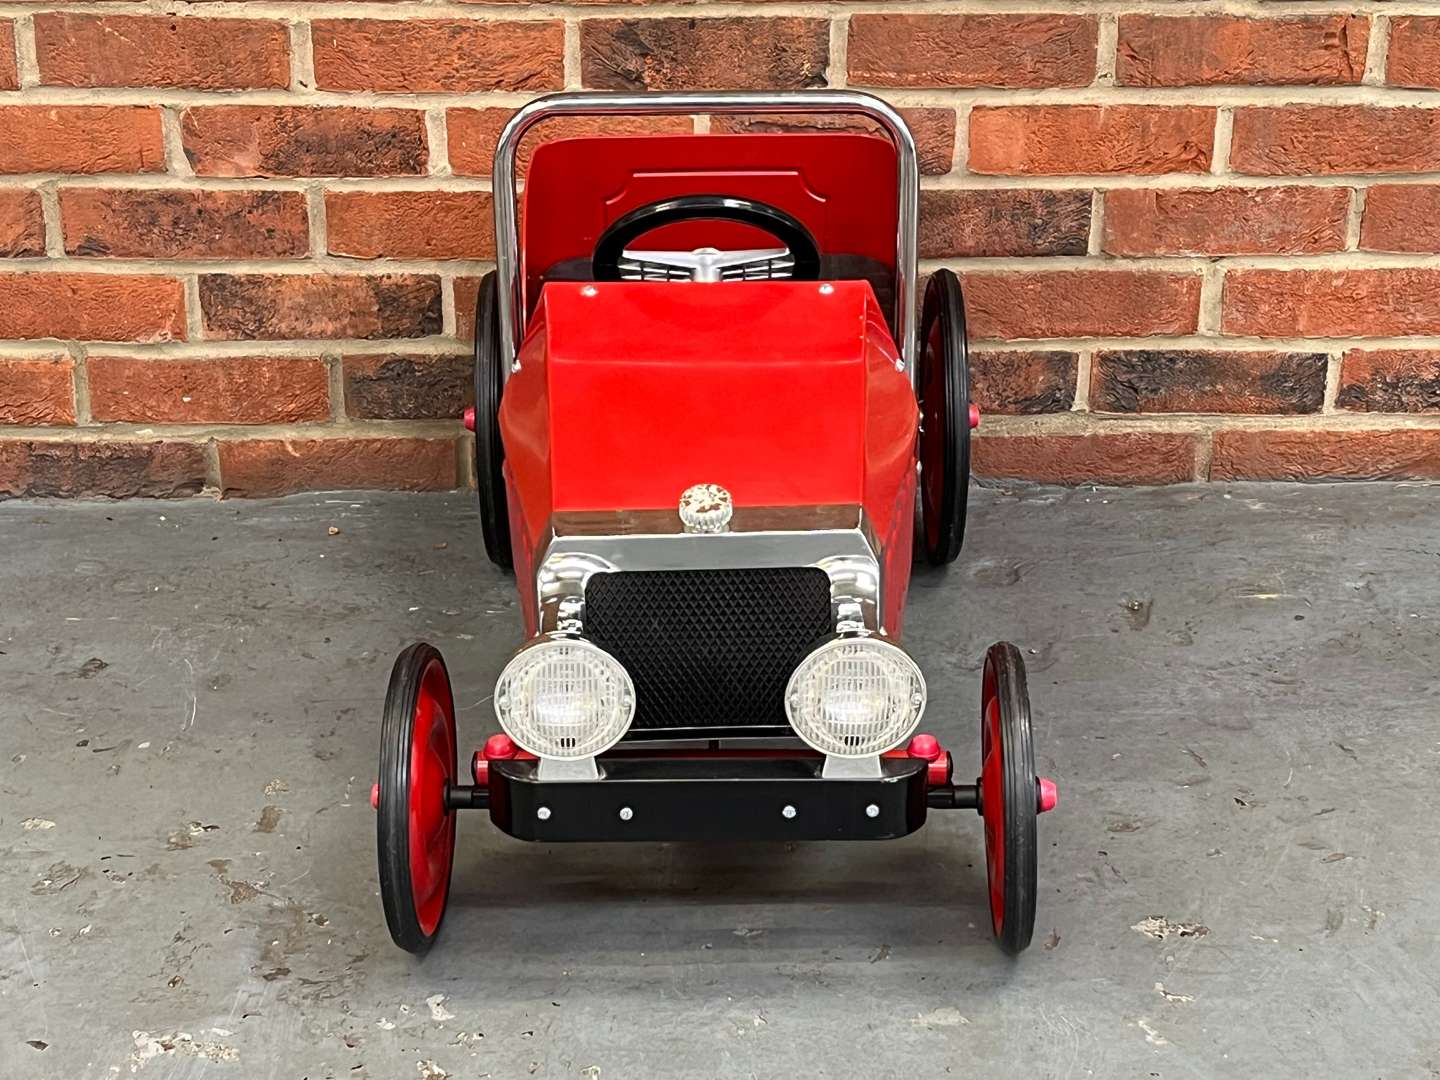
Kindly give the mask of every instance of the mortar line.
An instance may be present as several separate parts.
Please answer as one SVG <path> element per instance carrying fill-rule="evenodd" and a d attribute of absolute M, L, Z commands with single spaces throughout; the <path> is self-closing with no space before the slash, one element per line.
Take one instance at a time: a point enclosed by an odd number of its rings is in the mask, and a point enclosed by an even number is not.
<path fill-rule="evenodd" d="M 1082 349 L 1077 352 L 1076 383 L 1074 397 L 1072 401 L 1071 411 L 1085 413 L 1090 412 L 1090 388 L 1093 375 L 1094 350 Z"/>
<path fill-rule="evenodd" d="M 94 423 L 88 375 L 88 366 L 89 350 L 81 344 L 73 343 L 68 346 L 72 367 L 72 391 L 77 426 L 88 426 Z"/>
<path fill-rule="evenodd" d="M 1345 226 L 1345 250 L 1350 251 L 1359 251 L 1363 227 L 1364 212 L 1369 188 L 1356 185 L 1351 191 Z"/>
<path fill-rule="evenodd" d="M 425 111 L 425 121 L 428 147 L 427 166 L 427 174 L 431 176 L 449 177 L 451 173 L 451 166 L 449 162 L 448 134 L 446 110 L 443 106 L 434 106 Z"/>
<path fill-rule="evenodd" d="M 343 355 L 337 351 L 327 350 L 321 353 L 321 358 L 327 367 L 327 382 L 330 399 L 331 422 L 342 424 L 348 420 L 345 398 L 345 389 L 343 363 Z"/>
<path fill-rule="evenodd" d="M 444 336 L 453 338 L 458 336 L 458 324 L 455 277 L 451 275 L 444 275 L 441 282 L 442 330 Z"/>
<path fill-rule="evenodd" d="M 167 172 L 177 177 L 187 178 L 193 176 L 193 169 L 183 147 L 183 134 L 180 108 L 175 106 L 164 106 L 160 111 L 163 155 Z"/>
<path fill-rule="evenodd" d="M 318 260 L 328 256 L 328 221 L 325 200 L 325 187 L 322 182 L 316 181 L 308 184 L 305 189 L 308 231 L 309 254 L 312 260 Z"/>
<path fill-rule="evenodd" d="M 313 36 L 311 24 L 302 18 L 289 22 L 289 37 L 291 90 L 312 91 L 316 88 L 313 47 Z"/>
<path fill-rule="evenodd" d="M 1118 45 L 1118 16 L 1113 13 L 1101 14 L 1098 21 L 1095 73 L 1093 85 L 1100 87 L 1110 87 L 1114 85 L 1117 77 Z"/>
<path fill-rule="evenodd" d="M 1094 257 L 1104 256 L 1104 192 L 1097 188 L 1091 195 L 1091 212 L 1090 229 L 1087 241 L 1087 255 Z"/>
<path fill-rule="evenodd" d="M 565 18 L 563 26 L 562 75 L 563 85 L 568 89 L 580 89 L 583 85 L 583 66 L 580 19 L 572 15 Z"/>
<path fill-rule="evenodd" d="M 22 91 L 40 85 L 40 75 L 33 15 L 28 12 L 17 17 L 13 24 L 14 45 L 17 73 L 17 81 Z"/>
<path fill-rule="evenodd" d="M 1223 176 L 1228 173 L 1233 138 L 1234 116 L 1233 107 L 1223 106 L 1217 109 L 1211 165 L 1211 175 Z"/>
<path fill-rule="evenodd" d="M 1385 82 L 1392 23 L 1389 14 L 1377 14 L 1371 20 L 1364 73 L 1362 77 L 1362 85 L 1373 86 L 1383 86 Z"/>
<path fill-rule="evenodd" d="M 45 237 L 45 248 L 47 259 L 65 258 L 63 222 L 59 198 L 59 186 L 57 181 L 48 181 L 35 189 L 40 199 Z"/>
<path fill-rule="evenodd" d="M 282 18 L 300 13 L 308 17 L 351 18 L 398 21 L 418 15 L 480 21 L 535 22 L 554 21 L 565 16 L 603 18 L 590 0 L 562 0 L 520 7 L 504 0 L 414 0 L 399 3 L 357 0 L 338 13 L 332 3 L 319 0 L 219 0 L 179 15 L 185 18 Z M 827 8 L 820 0 L 778 0 L 760 5 L 751 0 L 708 0 L 701 16 L 692 0 L 656 0 L 634 10 L 623 9 L 626 20 L 709 17 L 710 10 L 729 16 L 748 13 L 758 18 L 801 15 L 813 17 Z M 1131 0 L 967 0 L 966 14 L 1081 14 L 1094 15 L 1128 13 L 1137 5 Z M 1357 13 L 1434 14 L 1432 0 L 1356 0 L 1339 6 L 1334 0 L 1287 0 L 1285 14 L 1334 14 L 1340 10 Z M 176 16 L 159 0 L 74 0 L 52 0 L 52 7 L 83 13 Z M 913 13 L 954 14 L 955 0 L 832 0 L 857 13 Z M 1278 14 L 1268 0 L 1230 0 L 1222 5 L 1225 14 L 1259 18 Z M 0 15 L 25 13 L 36 8 L 35 0 L 2 0 Z M 1194 7 L 1175 14 L 1196 13 Z M 1208 14 L 1210 5 L 1198 9 Z"/>
<path fill-rule="evenodd" d="M 1321 410 L 1321 415 L 1332 415 L 1338 412 L 1338 399 L 1343 363 L 1343 351 L 1332 351 L 1328 354 L 1324 392 Z"/>
<path fill-rule="evenodd" d="M 199 287 L 199 275 L 196 273 L 184 274 L 181 279 L 183 288 L 186 319 L 187 339 L 191 341 L 199 341 L 204 339 L 204 326 Z"/>
<path fill-rule="evenodd" d="M 837 9 L 829 20 L 828 27 L 828 53 L 827 78 L 829 86 L 833 88 L 846 88 L 848 84 L 848 42 L 850 23 L 850 14 Z"/>

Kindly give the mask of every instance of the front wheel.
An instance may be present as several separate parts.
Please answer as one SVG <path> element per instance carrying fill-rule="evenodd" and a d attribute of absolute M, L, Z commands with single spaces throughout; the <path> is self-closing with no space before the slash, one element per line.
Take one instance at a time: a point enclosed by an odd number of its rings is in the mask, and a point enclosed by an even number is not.
<path fill-rule="evenodd" d="M 1036 817 L 1041 808 L 1041 782 L 1036 774 L 1025 666 L 1018 648 L 1006 641 L 990 646 L 984 664 L 981 705 L 982 749 L 982 772 L 979 783 L 993 934 L 1003 950 L 1012 955 L 1023 951 L 1031 942 L 1035 920 L 1038 868 Z"/>
<path fill-rule="evenodd" d="M 455 712 L 448 673 L 438 649 L 419 642 L 400 653 L 394 664 L 385 703 L 376 805 L 380 889 L 388 928 L 395 943 L 411 953 L 424 954 L 434 942 L 446 909 L 455 847 L 456 814 L 446 806 L 447 790 L 457 779 Z"/>

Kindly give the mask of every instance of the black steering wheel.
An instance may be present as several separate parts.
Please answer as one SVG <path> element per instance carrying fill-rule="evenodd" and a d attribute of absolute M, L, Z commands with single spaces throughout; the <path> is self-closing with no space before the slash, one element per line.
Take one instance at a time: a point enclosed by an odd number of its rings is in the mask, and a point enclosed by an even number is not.
<path fill-rule="evenodd" d="M 713 281 L 782 278 L 812 282 L 820 277 L 820 254 L 815 238 L 801 221 L 782 209 L 758 200 L 719 195 L 686 195 L 661 200 L 633 209 L 609 225 L 597 241 L 592 258 L 592 276 L 597 281 L 643 280 L 682 281 Z M 696 220 L 710 220 L 738 223 L 762 230 L 778 240 L 780 247 L 726 251 L 702 247 L 692 251 L 630 250 L 629 243 L 659 227 Z"/>

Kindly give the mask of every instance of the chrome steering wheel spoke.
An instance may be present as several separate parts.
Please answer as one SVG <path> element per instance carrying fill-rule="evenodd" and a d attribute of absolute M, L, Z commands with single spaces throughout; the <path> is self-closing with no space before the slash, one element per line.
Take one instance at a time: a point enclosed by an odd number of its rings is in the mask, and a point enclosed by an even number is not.
<path fill-rule="evenodd" d="M 730 280 L 761 280 L 790 278 L 794 265 L 794 257 L 787 247 L 746 249 L 723 251 L 709 246 L 687 251 L 625 249 L 618 264 L 622 280 L 714 282 Z"/>

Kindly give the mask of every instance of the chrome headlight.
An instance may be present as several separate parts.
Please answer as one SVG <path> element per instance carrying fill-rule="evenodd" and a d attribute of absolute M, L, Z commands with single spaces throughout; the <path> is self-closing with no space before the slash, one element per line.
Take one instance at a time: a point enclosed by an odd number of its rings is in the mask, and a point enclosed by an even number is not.
<path fill-rule="evenodd" d="M 827 755 L 838 757 L 866 757 L 892 749 L 911 735 L 918 725 L 927 699 L 924 679 L 916 663 L 901 648 L 877 637 L 846 637 L 832 639 L 809 654 L 794 670 L 785 692 L 786 713 L 793 729 L 809 746 Z"/>
<path fill-rule="evenodd" d="M 636 698 L 633 681 L 619 661 L 594 644 L 578 637 L 537 637 L 520 649 L 505 667 L 497 681 L 493 701 L 499 724 L 517 745 L 541 758 L 577 759 L 599 754 L 616 744 L 628 729 L 634 716 Z"/>

